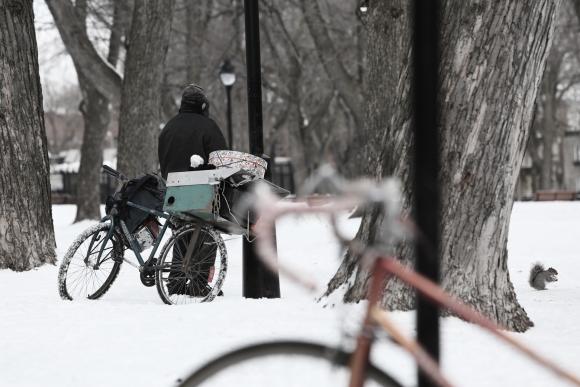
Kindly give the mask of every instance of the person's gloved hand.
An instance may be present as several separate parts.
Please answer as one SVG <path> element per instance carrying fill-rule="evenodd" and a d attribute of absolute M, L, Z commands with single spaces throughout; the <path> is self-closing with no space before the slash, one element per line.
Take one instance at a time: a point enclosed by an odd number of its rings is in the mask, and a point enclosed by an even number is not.
<path fill-rule="evenodd" d="M 196 168 L 203 164 L 204 164 L 204 159 L 200 156 L 196 154 L 195 154 L 191 156 L 190 160 L 190 164 L 192 168 Z"/>

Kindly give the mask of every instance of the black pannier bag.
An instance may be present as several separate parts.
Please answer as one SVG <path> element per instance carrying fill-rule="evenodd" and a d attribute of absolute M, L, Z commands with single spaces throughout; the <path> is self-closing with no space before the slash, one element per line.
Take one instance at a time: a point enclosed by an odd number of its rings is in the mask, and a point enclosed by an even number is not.
<path fill-rule="evenodd" d="M 120 212 L 120 219 L 125 222 L 130 233 L 134 232 L 152 215 L 142 210 L 126 205 L 127 201 L 130 201 L 141 206 L 159 211 L 163 211 L 163 203 L 165 191 L 165 184 L 161 178 L 152 174 L 148 174 L 132 179 L 123 184 L 119 192 L 121 201 L 119 208 Z M 111 207 L 111 203 L 107 203 L 106 212 L 108 214 Z"/>
<path fill-rule="evenodd" d="M 248 211 L 244 211 L 239 205 L 246 193 L 251 192 L 251 184 L 234 185 L 232 179 L 229 179 L 219 184 L 217 202 L 219 205 L 217 215 L 245 229 L 255 222 L 254 216 L 251 216 Z"/>
<path fill-rule="evenodd" d="M 249 181 L 245 181 L 238 175 L 234 175 L 221 183 L 218 190 L 219 216 L 246 229 L 257 221 L 255 213 L 245 206 L 239 206 L 245 200 L 244 196 L 254 190 L 254 185 L 259 182 L 265 183 L 269 186 L 273 193 L 281 197 L 286 197 L 290 192 L 268 181 L 261 179 Z"/>

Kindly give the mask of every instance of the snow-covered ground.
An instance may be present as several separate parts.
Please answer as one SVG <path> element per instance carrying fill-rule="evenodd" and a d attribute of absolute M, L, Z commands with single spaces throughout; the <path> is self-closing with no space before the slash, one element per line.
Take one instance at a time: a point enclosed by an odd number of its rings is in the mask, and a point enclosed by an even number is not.
<path fill-rule="evenodd" d="M 178 307 L 163 305 L 155 289 L 143 287 L 134 268 L 124 264 L 119 277 L 109 292 L 99 301 L 66 302 L 59 298 L 56 284 L 57 266 L 48 266 L 26 273 L 0 272 L 0 386 L 142 386 L 172 386 L 178 378 L 213 356 L 246 343 L 283 338 L 309 339 L 332 344 L 341 341 L 341 326 L 354 326 L 364 304 L 325 308 L 310 295 L 282 280 L 282 300 L 250 300 L 241 298 L 241 243 L 238 238 L 227 241 L 230 265 L 224 289 L 225 295 L 211 303 Z M 509 270 L 520 300 L 536 326 L 518 337 L 568 369 L 580 372 L 580 203 L 517 203 L 513 211 L 509 242 Z M 471 325 L 453 318 L 445 318 L 442 324 L 442 341 L 443 365 L 453 381 L 462 386 L 556 386 L 565 384 Z M 278 226 L 278 246 L 282 261 L 290 262 L 316 278 L 321 285 L 330 278 L 338 264 L 338 250 L 330 234 L 328 225 L 319 218 L 284 219 Z M 409 358 L 399 350 L 386 343 L 378 346 L 373 361 L 409 385 L 414 385 L 415 371 Z M 71 242 L 89 223 L 71 225 L 75 210 L 73 206 L 53 206 L 58 254 L 61 258 Z M 534 261 L 540 261 L 559 270 L 559 282 L 551 285 L 548 291 L 535 291 L 527 285 L 528 270 Z M 414 314 L 397 312 L 392 317 L 410 333 L 414 330 Z M 357 221 L 345 221 L 345 228 L 355 231 Z M 273 385 L 264 379 L 263 386 Z"/>

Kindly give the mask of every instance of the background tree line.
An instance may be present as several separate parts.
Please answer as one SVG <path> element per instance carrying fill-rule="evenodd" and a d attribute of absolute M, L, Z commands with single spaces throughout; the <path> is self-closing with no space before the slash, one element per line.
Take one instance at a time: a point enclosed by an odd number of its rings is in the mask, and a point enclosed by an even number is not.
<path fill-rule="evenodd" d="M 167 46 L 167 58 L 156 63 L 161 81 L 157 87 L 149 81 L 147 89 L 131 90 L 123 86 L 142 84 L 133 80 L 125 81 L 125 74 L 144 74 L 143 68 L 138 71 L 128 65 L 129 53 L 136 48 L 131 45 L 131 22 L 141 5 L 139 1 L 123 2 L 108 0 L 73 1 L 69 0 L 47 0 L 48 4 L 67 51 L 75 63 L 82 97 L 79 107 L 85 130 L 82 142 L 77 220 L 98 217 L 98 171 L 94 166 L 101 162 L 101 152 L 106 136 L 116 138 L 118 145 L 119 168 L 132 176 L 156 168 L 156 121 L 158 127 L 176 114 L 181 91 L 185 85 L 194 82 L 206 89 L 212 106 L 210 112 L 222 129 L 226 128 L 226 102 L 225 91 L 219 80 L 219 70 L 224 60 L 230 59 L 236 68 L 238 80 L 233 89 L 233 149 L 248 151 L 243 4 L 241 0 L 175 1 L 173 9 L 162 16 L 159 22 L 169 29 L 158 47 Z M 296 181 L 300 182 L 323 161 L 335 162 L 346 174 L 353 175 L 360 160 L 361 138 L 356 129 L 362 127 L 363 113 L 364 24 L 357 12 L 358 1 L 325 2 L 262 0 L 260 4 L 264 95 L 265 141 L 267 153 L 273 156 L 291 156 L 293 161 Z M 126 100 L 141 106 L 139 116 L 147 123 L 134 130 L 128 128 L 138 116 L 129 117 L 130 107 L 123 114 L 122 92 Z M 49 129 L 49 137 L 54 137 L 54 152 L 62 148 L 62 141 L 78 138 L 78 134 L 54 136 Z M 155 88 L 160 95 L 154 98 L 145 98 L 145 93 Z M 127 165 L 128 160 L 134 160 L 134 166 Z M 50 129 L 55 127 L 48 121 Z"/>
<path fill-rule="evenodd" d="M 322 161 L 334 161 L 348 175 L 353 174 L 361 160 L 361 137 L 356 128 L 361 128 L 364 116 L 363 76 L 366 64 L 366 16 L 358 11 L 358 1 L 338 2 L 316 2 L 261 0 L 265 123 L 267 152 L 273 155 L 291 156 L 294 163 L 296 181 L 300 182 Z M 212 115 L 225 130 L 225 91 L 219 80 L 219 68 L 225 59 L 231 59 L 236 67 L 238 81 L 233 90 L 233 148 L 241 150 L 248 150 L 247 121 L 245 96 L 243 0 L 216 0 L 195 2 L 176 0 L 171 16 L 165 21 L 172 26 L 168 38 L 168 50 L 162 73 L 160 112 L 157 118 L 160 124 L 167 121 L 177 110 L 180 91 L 185 84 L 196 81 L 206 88 L 212 103 Z M 564 183 L 565 170 L 563 140 L 567 131 L 577 129 L 580 112 L 575 105 L 580 77 L 578 70 L 579 43 L 578 0 L 566 1 L 557 18 L 555 33 L 539 95 L 535 104 L 533 125 L 526 150 L 526 163 L 530 176 L 528 187 L 531 191 L 571 188 Z M 84 28 L 89 27 L 88 38 L 101 57 L 111 59 L 119 74 L 123 72 L 134 2 L 116 2 L 112 0 L 88 0 L 76 3 L 76 9 L 87 8 L 80 16 L 85 19 Z M 104 140 L 86 135 L 85 149 L 96 149 L 93 142 L 106 141 L 107 146 L 116 146 L 118 141 L 119 103 L 98 109 L 95 104 L 82 103 L 77 114 L 72 113 L 77 102 L 69 99 L 74 106 L 67 106 L 66 114 L 46 114 L 50 149 L 55 153 L 67 146 L 79 147 L 83 137 L 77 120 L 88 113 L 83 126 L 106 126 Z M 87 189 L 79 191 L 79 220 L 98 216 L 94 202 L 97 176 L 90 176 L 85 166 L 82 175 Z M 66 95 L 48 97 L 49 102 L 66 100 Z M 84 166 L 99 160 L 86 156 Z M 56 23 L 71 24 L 75 19 L 66 18 Z M 124 156 L 131 150 L 121 145 Z M 90 105 L 93 111 L 81 113 Z M 87 85 L 79 79 L 80 89 Z M 60 94 L 74 93 L 69 89 Z"/>
<path fill-rule="evenodd" d="M 564 180 L 566 175 L 570 175 L 572 171 L 566 169 L 574 168 L 565 162 L 565 158 L 579 158 L 580 154 L 572 155 L 564 154 L 570 150 L 564 149 L 564 139 L 567 133 L 580 130 L 580 111 L 578 107 L 579 96 L 578 89 L 580 85 L 580 0 L 571 0 L 563 2 L 559 13 L 557 17 L 553 43 L 549 53 L 538 96 L 535 103 L 534 117 L 526 150 L 526 156 L 529 164 L 531 177 L 529 184 L 532 191 L 563 189 L 578 190 L 579 185 L 573 186 Z"/>

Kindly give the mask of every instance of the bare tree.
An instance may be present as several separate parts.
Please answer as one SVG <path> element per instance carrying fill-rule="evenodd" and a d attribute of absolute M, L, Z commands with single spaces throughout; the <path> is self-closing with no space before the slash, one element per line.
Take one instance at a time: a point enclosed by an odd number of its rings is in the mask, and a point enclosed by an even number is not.
<path fill-rule="evenodd" d="M 264 92 L 264 135 L 266 152 L 272 155 L 292 156 L 295 167 L 295 180 L 299 182 L 323 160 L 333 160 L 343 172 L 356 171 L 351 160 L 358 156 L 360 132 L 350 108 L 338 91 L 332 76 L 326 73 L 326 52 L 320 54 L 305 21 L 301 2 L 291 2 L 280 0 L 261 0 L 262 59 Z M 162 104 L 164 120 L 169 119 L 177 111 L 175 101 L 186 83 L 197 81 L 205 88 L 211 103 L 211 115 L 222 128 L 226 127 L 225 91 L 218 78 L 219 69 L 225 58 L 231 59 L 239 76 L 232 92 L 234 149 L 248 150 L 244 45 L 243 40 L 243 2 L 239 0 L 209 0 L 195 1 L 179 0 L 175 7 L 170 45 L 165 67 Z M 362 71 L 360 36 L 365 33 L 355 14 L 356 1 L 345 2 L 322 2 L 317 9 L 324 21 L 323 28 L 337 55 L 329 60 L 339 61 L 356 88 L 347 92 L 348 88 L 344 88 L 345 96 L 349 101 L 360 99 L 362 107 L 361 85 L 357 75 Z"/>
<path fill-rule="evenodd" d="M 110 101 L 118 102 L 121 91 L 121 77 L 115 70 L 121 49 L 121 43 L 124 36 L 124 25 L 129 23 L 129 7 L 127 2 L 104 3 L 101 8 L 110 8 L 113 17 L 110 22 L 92 6 L 93 16 L 107 24 L 110 30 L 107 61 L 98 54 L 87 32 L 87 19 L 90 7 L 87 0 L 77 0 L 74 5 L 68 0 L 48 0 L 48 5 L 67 50 L 71 56 L 76 70 L 83 98 L 79 106 L 84 122 L 84 130 L 76 196 L 77 212 L 75 221 L 100 218 L 100 167 L 103 161 L 103 143 L 111 120 Z"/>
<path fill-rule="evenodd" d="M 553 148 L 555 140 L 557 136 L 555 123 L 556 117 L 557 105 L 555 95 L 557 91 L 559 73 L 564 54 L 559 51 L 557 46 L 553 46 L 550 55 L 549 55 L 541 84 L 540 95 L 540 103 L 542 104 L 541 125 L 542 153 L 542 158 L 540 170 L 540 189 L 551 189 L 556 188 L 555 174 L 553 172 Z"/>
<path fill-rule="evenodd" d="M 2 165 L 0 169 L 0 269 L 7 268 L 18 271 L 28 270 L 46 263 L 54 263 L 56 259 L 54 234 L 50 201 L 49 165 L 42 102 L 42 93 L 40 83 L 36 39 L 33 21 L 34 17 L 31 0 L 0 0 L 0 86 L 0 158 Z"/>
<path fill-rule="evenodd" d="M 186 79 L 190 82 L 200 84 L 203 67 L 203 42 L 207 37 L 207 31 L 211 17 L 212 5 L 212 1 L 208 0 L 196 2 L 186 1 L 184 3 L 186 10 L 186 28 L 185 55 Z"/>
<path fill-rule="evenodd" d="M 566 104 L 566 97 L 569 92 L 580 83 L 580 71 L 578 70 L 580 61 L 579 28 L 578 18 L 574 14 L 572 7 L 576 1 L 564 1 L 558 16 L 554 42 L 549 53 L 539 92 L 536 101 L 535 119 L 532 127 L 527 151 L 532 159 L 533 180 L 538 183 L 533 185 L 534 190 L 548 190 L 562 187 L 564 171 L 563 155 L 559 152 L 555 154 L 554 149 L 563 142 L 564 133 L 568 128 L 568 122 L 559 115 Z"/>
<path fill-rule="evenodd" d="M 147 1 L 141 0 L 135 0 L 133 15 L 128 43 L 129 47 L 125 64 L 125 76 L 123 84 L 120 113 L 118 147 L 118 168 L 129 176 L 135 176 L 144 172 L 158 170 L 157 149 L 157 140 L 159 133 L 161 97 L 164 64 L 169 42 L 174 1 L 156 0 Z"/>
<path fill-rule="evenodd" d="M 139 0 L 132 16 L 137 17 L 131 28 L 130 47 L 125 65 L 125 76 L 126 82 L 122 82 L 115 69 L 120 54 L 125 28 L 128 23 L 128 8 L 124 2 L 116 2 L 112 7 L 112 19 L 109 23 L 110 32 L 107 62 L 98 54 L 88 35 L 86 27 L 88 4 L 86 0 L 77 1 L 74 6 L 69 0 L 52 0 L 48 3 L 66 47 L 74 62 L 83 96 L 81 110 L 85 119 L 85 132 L 79 173 L 81 178 L 77 194 L 77 220 L 99 217 L 99 167 L 102 162 L 102 144 L 110 120 L 109 103 L 121 101 L 119 148 L 119 168 L 126 173 L 134 174 L 157 169 L 156 145 L 159 114 L 162 69 L 169 38 L 173 2 L 145 3 Z M 122 88 L 125 98 L 120 98 Z"/>
<path fill-rule="evenodd" d="M 315 7 L 314 24 L 323 23 L 312 31 L 323 30 L 328 47 L 316 43 L 304 18 L 303 3 L 278 0 L 261 0 L 263 41 L 264 97 L 264 132 L 266 150 L 273 155 L 293 156 L 297 182 L 301 181 L 323 160 L 335 162 L 342 172 L 350 175 L 355 174 L 361 147 L 361 118 L 364 113 L 360 75 L 365 66 L 362 60 L 364 29 L 355 14 L 356 1 L 342 2 L 319 2 Z M 205 88 L 211 103 L 211 115 L 222 128 L 226 127 L 225 91 L 218 78 L 219 69 L 225 58 L 230 58 L 235 65 L 238 75 L 232 94 L 234 148 L 248 151 L 247 121 L 244 67 L 245 56 L 243 40 L 243 2 L 239 0 L 178 0 L 174 8 L 170 43 L 164 68 L 161 97 L 162 121 L 166 121 L 177 112 L 176 100 L 187 83 L 197 81 Z M 95 45 L 94 32 L 89 28 L 91 48 L 87 48 L 87 39 L 81 34 L 75 36 L 75 31 L 85 26 L 73 18 L 76 14 L 72 0 L 49 0 L 50 5 L 60 9 L 55 15 L 55 21 L 68 21 L 77 27 L 65 26 L 58 29 L 75 43 L 68 51 L 73 56 L 82 52 L 83 63 L 98 60 L 105 63 L 80 64 L 78 68 L 89 69 L 100 93 L 114 103 L 115 99 L 105 92 L 104 84 L 112 83 L 101 78 L 111 66 L 104 61 L 103 44 Z M 110 42 L 115 41 L 117 7 L 127 2 L 112 2 L 108 0 L 88 0 L 89 19 L 98 19 L 110 33 Z M 333 75 L 333 70 L 337 65 L 344 70 L 345 82 Z M 120 93 L 121 83 L 119 76 L 118 89 L 107 87 L 110 93 Z M 93 49 L 98 46 L 102 55 L 94 55 Z M 353 101 L 359 101 L 360 106 L 353 110 Z M 109 53 L 115 52 L 109 44 Z M 359 117 L 352 114 L 358 110 Z M 123 48 L 122 40 L 118 47 Z"/>
<path fill-rule="evenodd" d="M 261 21 L 264 39 L 263 61 L 266 95 L 273 95 L 265 103 L 265 139 L 273 142 L 272 147 L 292 156 L 296 181 L 300 183 L 322 162 L 334 162 L 342 173 L 349 175 L 356 173 L 361 148 L 360 135 L 362 118 L 364 114 L 362 85 L 354 74 L 361 70 L 357 57 L 362 48 L 357 39 L 361 26 L 355 15 L 355 2 L 300 2 L 294 3 L 274 0 L 262 1 L 262 11 L 265 16 Z"/>
<path fill-rule="evenodd" d="M 100 93 L 114 103 L 118 103 L 120 99 L 120 94 L 122 79 L 119 73 L 108 63 L 101 57 L 85 32 L 86 31 L 85 20 L 78 17 L 77 11 L 70 0 L 46 0 L 47 4 L 67 50 L 75 62 L 75 68 L 82 73 L 84 77 L 94 85 Z"/>
<path fill-rule="evenodd" d="M 205 53 L 215 48 L 208 40 L 209 25 L 213 18 L 212 14 L 215 4 L 212 0 L 195 1 L 178 0 L 174 8 L 171 37 L 164 70 L 162 93 L 162 117 L 165 122 L 175 115 L 178 109 L 175 98 L 187 84 L 194 83 L 207 87 L 207 80 L 203 78 L 211 68 L 211 56 Z M 221 28 L 218 34 L 211 30 L 212 36 L 218 37 L 218 41 L 223 38 L 223 32 Z"/>
<path fill-rule="evenodd" d="M 329 34 L 327 25 L 322 16 L 318 0 L 301 0 L 303 11 L 305 21 L 317 49 L 318 54 L 327 74 L 334 84 L 340 95 L 354 116 L 357 127 L 362 127 L 363 120 L 362 97 L 358 83 L 355 77 L 349 74 L 342 61 L 341 56 Z"/>
<path fill-rule="evenodd" d="M 103 144 L 110 121 L 109 101 L 85 75 L 82 69 L 78 68 L 80 60 L 73 60 L 75 65 L 83 98 L 79 107 L 84 119 L 84 132 L 81 150 L 81 160 L 78 173 L 79 177 L 76 192 L 77 211 L 75 221 L 81 221 L 87 219 L 100 219 L 100 166 L 103 162 Z M 118 54 L 121 36 L 118 28 L 111 30 L 109 62 L 114 68 Z M 79 19 L 84 30 L 78 31 L 78 36 L 83 35 L 88 39 L 86 23 L 88 9 L 86 0 L 76 0 L 75 7 Z M 120 11 L 115 15 L 119 17 Z"/>
<path fill-rule="evenodd" d="M 124 36 L 124 26 L 130 22 L 127 2 L 118 2 L 102 5 L 111 8 L 112 18 L 111 23 L 98 13 L 93 15 L 107 23 L 110 30 L 107 60 L 105 61 L 97 52 L 89 37 L 87 29 L 87 19 L 89 11 L 89 4 L 87 0 L 77 0 L 74 5 L 68 0 L 48 0 L 48 5 L 64 43 L 73 61 L 77 74 L 83 98 L 79 106 L 84 120 L 84 130 L 76 196 L 77 212 L 75 221 L 100 218 L 100 166 L 102 162 L 103 143 L 111 120 L 110 101 L 118 102 L 121 88 L 121 78 L 115 69 L 121 50 L 121 43 Z"/>
<path fill-rule="evenodd" d="M 441 92 L 441 172 L 442 200 L 441 227 L 442 287 L 510 330 L 523 331 L 533 324 L 517 301 L 507 268 L 507 235 L 515 186 L 525 147 L 535 99 L 550 46 L 558 0 L 542 0 L 523 4 L 519 2 L 481 3 L 453 0 L 442 1 L 440 82 Z M 371 0 L 369 4 L 368 61 L 367 143 L 373 150 L 369 154 L 369 170 L 376 176 L 393 175 L 402 178 L 405 196 L 404 205 L 409 210 L 412 194 L 410 156 L 411 135 L 410 80 L 410 2 L 405 0 L 385 2 L 380 0 Z M 345 301 L 357 301 L 365 297 L 368 275 L 357 264 L 357 257 L 347 252 L 337 273 L 330 283 L 328 293 L 345 284 L 346 289 Z M 397 281 L 388 281 L 383 300 L 384 307 L 407 310 L 415 306 L 414 293 Z M 377 210 L 370 210 L 363 218 L 358 236 L 370 242 L 380 237 L 382 219 Z M 401 251 L 401 259 L 411 265 L 413 258 L 409 248 Z"/>
<path fill-rule="evenodd" d="M 353 158 L 358 155 L 357 141 L 361 129 L 355 122 L 353 114 L 325 69 L 326 53 L 320 54 L 305 21 L 301 3 L 278 0 L 261 0 L 262 59 L 264 94 L 264 128 L 265 150 L 272 155 L 291 156 L 295 167 L 295 180 L 299 182 L 323 160 L 333 160 L 343 172 L 350 173 Z M 165 70 L 165 93 L 175 99 L 185 84 L 198 79 L 207 92 L 211 102 L 211 115 L 225 129 L 225 91 L 218 78 L 218 70 L 226 57 L 233 61 L 238 74 L 237 81 L 232 92 L 234 149 L 248 150 L 247 121 L 244 67 L 245 56 L 243 40 L 243 2 L 239 0 L 219 0 L 191 2 L 177 1 L 169 52 Z M 361 51 L 357 36 L 365 34 L 355 14 L 355 0 L 347 2 L 322 2 L 318 8 L 324 21 L 323 28 L 338 57 L 329 60 L 339 60 L 347 75 L 354 81 L 356 88 L 344 96 L 350 100 L 360 99 L 362 104 L 360 79 L 351 75 L 361 72 L 358 57 Z M 165 118 L 173 115 L 176 109 L 174 101 L 164 97 L 163 101 Z"/>

